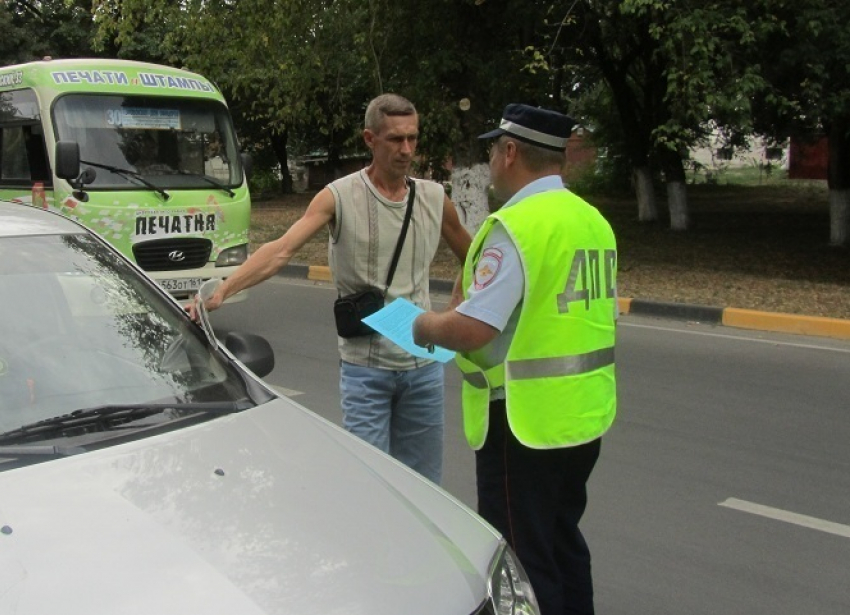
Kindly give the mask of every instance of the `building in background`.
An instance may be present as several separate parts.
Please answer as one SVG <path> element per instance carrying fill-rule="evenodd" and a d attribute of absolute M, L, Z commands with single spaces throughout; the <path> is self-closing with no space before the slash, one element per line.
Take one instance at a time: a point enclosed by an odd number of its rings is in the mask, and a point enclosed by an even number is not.
<path fill-rule="evenodd" d="M 792 137 L 790 141 L 789 154 L 789 179 L 805 179 L 826 180 L 828 164 L 828 140 L 826 136 L 820 136 L 810 139 Z"/>

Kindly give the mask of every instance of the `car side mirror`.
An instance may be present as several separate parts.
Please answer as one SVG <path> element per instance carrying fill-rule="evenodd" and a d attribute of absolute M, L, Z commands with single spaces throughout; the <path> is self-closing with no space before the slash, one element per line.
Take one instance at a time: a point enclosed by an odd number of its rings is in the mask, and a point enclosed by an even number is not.
<path fill-rule="evenodd" d="M 80 176 L 80 152 L 79 143 L 75 141 L 57 141 L 55 148 L 55 171 L 57 176 L 70 182 L 74 182 Z"/>
<path fill-rule="evenodd" d="M 225 347 L 241 362 L 255 374 L 259 377 L 263 377 L 269 374 L 274 368 L 275 362 L 273 349 L 266 339 L 258 335 L 241 332 L 228 332 L 224 341 Z"/>

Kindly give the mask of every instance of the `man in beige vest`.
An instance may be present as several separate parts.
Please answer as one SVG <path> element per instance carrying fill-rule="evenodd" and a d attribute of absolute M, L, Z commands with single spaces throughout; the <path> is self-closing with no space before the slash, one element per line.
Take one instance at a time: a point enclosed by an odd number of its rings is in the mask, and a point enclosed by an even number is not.
<path fill-rule="evenodd" d="M 407 175 L 414 157 L 419 133 L 417 112 L 412 104 L 401 96 L 387 93 L 372 100 L 366 110 L 363 137 L 373 156 L 369 167 L 330 183 L 314 197 L 303 216 L 283 236 L 260 247 L 236 272 L 220 284 L 212 298 L 204 303 L 209 310 L 216 309 L 225 299 L 278 273 L 313 235 L 327 225 L 330 232 L 329 265 L 340 296 L 373 287 L 383 289 L 406 212 L 409 187 Z M 359 337 L 339 338 L 341 403 L 344 427 L 439 484 L 442 477 L 444 368 L 440 363 L 416 358 L 376 333 Z M 401 296 L 429 311 L 429 270 L 441 237 L 463 264 L 471 239 L 440 184 L 415 178 L 415 197 L 409 226 L 394 275 L 386 295 L 386 304 Z"/>

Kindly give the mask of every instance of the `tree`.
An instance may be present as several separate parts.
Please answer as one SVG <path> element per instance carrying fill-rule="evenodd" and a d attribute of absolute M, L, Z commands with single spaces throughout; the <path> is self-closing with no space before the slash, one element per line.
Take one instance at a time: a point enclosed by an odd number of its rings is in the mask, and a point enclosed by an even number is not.
<path fill-rule="evenodd" d="M 646 15 L 629 16 L 622 11 L 618 3 L 588 2 L 577 5 L 578 10 L 571 29 L 578 35 L 564 37 L 574 41 L 575 48 L 566 53 L 567 57 L 577 54 L 593 64 L 606 84 L 621 126 L 622 149 L 632 165 L 637 197 L 639 221 L 653 222 L 658 216 L 653 185 L 652 154 L 653 148 L 652 135 L 655 128 L 661 124 L 664 107 L 663 92 L 663 67 L 658 63 L 657 48 L 649 34 L 650 20 Z M 605 116 L 596 115 L 596 121 L 604 120 Z"/>
<path fill-rule="evenodd" d="M 684 160 L 692 146 L 705 138 L 714 118 L 738 124 L 748 118 L 748 105 L 742 103 L 759 84 L 758 74 L 748 66 L 732 64 L 730 51 L 753 42 L 752 26 L 738 3 L 726 0 L 710 2 L 685 0 L 577 0 L 570 5 L 571 15 L 562 19 L 569 32 L 561 37 L 562 57 L 592 63 L 606 84 L 621 125 L 619 132 L 622 136 L 622 148 L 632 165 L 641 222 L 657 219 L 653 182 L 656 168 L 663 174 L 667 189 L 671 229 L 686 230 L 689 225 Z M 605 122 L 607 113 L 598 118 Z"/>
<path fill-rule="evenodd" d="M 363 102 L 375 92 L 367 76 L 372 66 L 370 61 L 377 51 L 370 36 L 361 36 L 369 17 L 368 8 L 349 0 L 335 2 L 331 0 L 192 0 L 176 3 L 165 0 L 96 0 L 96 15 L 102 40 L 113 38 L 123 50 L 152 24 L 167 24 L 160 44 L 166 61 L 200 72 L 215 82 L 225 93 L 244 132 L 247 127 L 248 140 L 256 144 L 264 142 L 277 154 L 286 188 L 289 178 L 287 171 L 287 142 L 293 132 L 321 134 L 331 160 L 338 158 L 342 149 L 354 143 L 358 126 L 362 124 Z"/>
<path fill-rule="evenodd" d="M 850 15 L 850 7 L 846 3 L 827 0 L 807 0 L 791 3 L 780 0 L 768 3 L 776 26 L 766 33 L 750 61 L 763 65 L 769 86 L 755 101 L 755 121 L 758 131 L 778 139 L 792 135 L 805 137 L 820 132 L 827 135 L 829 143 L 828 180 L 830 217 L 830 244 L 837 246 L 846 245 L 850 218 L 850 31 L 846 28 Z"/>
<path fill-rule="evenodd" d="M 716 125 L 737 144 L 754 130 L 753 103 L 781 100 L 796 111 L 797 120 L 817 118 L 835 149 L 831 164 L 834 244 L 845 234 L 850 182 L 845 180 L 848 117 L 846 111 L 847 33 L 842 29 L 848 9 L 832 0 L 755 0 L 742 6 L 737 0 L 507 0 L 417 0 L 403 3 L 373 0 L 93 0 L 102 43 L 113 44 L 120 54 L 139 55 L 194 69 L 214 80 L 224 90 L 247 142 L 275 150 L 284 173 L 290 143 L 321 145 L 332 161 L 362 146 L 360 134 L 365 103 L 380 92 L 395 91 L 413 100 L 420 113 L 422 166 L 440 178 L 445 160 L 452 159 L 453 196 L 469 229 L 474 230 L 487 211 L 488 176 L 484 151 L 476 136 L 491 126 L 507 103 L 521 101 L 562 110 L 581 109 L 615 141 L 632 166 L 640 221 L 657 219 L 653 180 L 660 175 L 666 181 L 671 228 L 684 231 L 689 225 L 685 176 L 686 153 Z M 756 50 L 781 32 L 789 59 L 781 61 L 772 93 L 763 91 L 769 58 Z M 794 87 L 805 92 L 805 101 L 793 95 Z"/>
<path fill-rule="evenodd" d="M 0 27 L 4 35 L 0 39 L 0 65 L 20 63 L 40 59 L 46 56 L 57 57 L 79 57 L 92 55 L 91 43 L 93 24 L 86 0 L 55 0 L 51 1 L 21 0 L 1 0 Z"/>
<path fill-rule="evenodd" d="M 694 145 L 705 138 L 713 125 L 732 126 L 737 134 L 750 133 L 750 99 L 762 87 L 763 81 L 759 68 L 744 62 L 736 62 L 739 50 L 753 48 L 761 28 L 770 27 L 770 16 L 758 10 L 759 1 L 744 5 L 734 0 L 720 0 L 709 2 L 687 0 L 669 3 L 656 0 L 626 0 L 627 10 L 651 16 L 650 34 L 658 47 L 656 55 L 663 67 L 663 97 L 665 112 L 664 122 L 653 130 L 653 141 L 667 184 L 672 229 L 678 230 L 688 229 L 688 220 L 683 159 Z"/>
<path fill-rule="evenodd" d="M 560 98 L 551 96 L 549 73 L 535 64 L 534 49 L 539 12 L 546 3 L 538 0 L 430 0 L 426 2 L 397 3 L 401 10 L 393 29 L 387 31 L 386 81 L 414 101 L 420 114 L 422 135 L 420 151 L 430 169 L 439 176 L 445 161 L 451 160 L 451 196 L 467 229 L 474 233 L 489 212 L 488 195 L 490 182 L 486 146 L 476 137 L 496 126 L 506 103 L 525 102 L 564 110 Z"/>

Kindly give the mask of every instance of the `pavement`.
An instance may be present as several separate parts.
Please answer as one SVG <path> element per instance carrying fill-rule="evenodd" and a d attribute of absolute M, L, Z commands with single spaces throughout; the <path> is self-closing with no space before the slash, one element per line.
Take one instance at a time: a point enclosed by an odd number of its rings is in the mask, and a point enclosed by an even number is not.
<path fill-rule="evenodd" d="M 836 339 L 850 340 L 850 320 L 842 319 L 768 312 L 729 307 L 719 307 L 666 302 L 635 298 L 619 298 L 620 313 L 686 321 L 714 325 L 756 330 L 824 337 Z M 330 267 L 289 264 L 281 271 L 281 275 L 310 280 L 331 282 Z M 432 279 L 430 283 L 431 289 L 438 292 L 451 292 L 453 281 Z"/>

